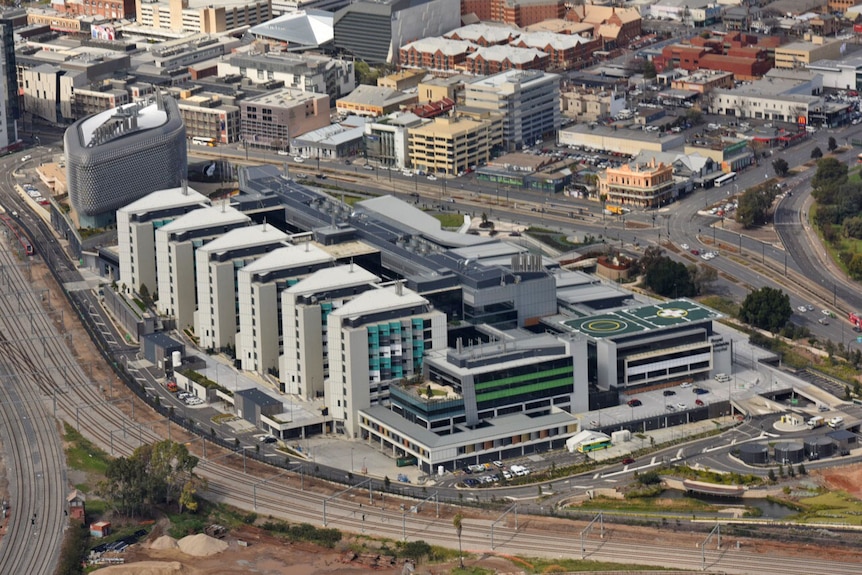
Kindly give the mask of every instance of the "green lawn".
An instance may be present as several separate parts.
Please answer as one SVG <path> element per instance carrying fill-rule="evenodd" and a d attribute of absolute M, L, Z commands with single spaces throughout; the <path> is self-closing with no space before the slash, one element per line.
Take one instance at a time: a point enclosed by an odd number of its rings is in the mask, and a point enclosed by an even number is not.
<path fill-rule="evenodd" d="M 799 504 L 806 510 L 792 518 L 796 520 L 813 523 L 837 523 L 853 525 L 862 525 L 862 502 L 841 491 L 835 491 L 799 500 Z"/>
<path fill-rule="evenodd" d="M 464 219 L 463 215 L 455 214 L 435 214 L 434 218 L 436 218 L 440 221 L 443 228 L 458 228 L 464 223 Z"/>
<path fill-rule="evenodd" d="M 69 467 L 77 470 L 104 475 L 111 457 L 82 436 L 73 428 L 67 424 L 64 424 L 64 436 L 67 445 L 65 449 L 66 457 Z"/>

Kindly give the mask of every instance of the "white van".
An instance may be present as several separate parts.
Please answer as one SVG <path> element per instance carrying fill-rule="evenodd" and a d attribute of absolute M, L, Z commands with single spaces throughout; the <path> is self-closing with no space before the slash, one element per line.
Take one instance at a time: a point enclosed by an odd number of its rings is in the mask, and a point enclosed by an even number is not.
<path fill-rule="evenodd" d="M 728 375 L 723 373 L 719 373 L 714 376 L 715 381 L 722 383 L 731 381 L 731 377 Z"/>

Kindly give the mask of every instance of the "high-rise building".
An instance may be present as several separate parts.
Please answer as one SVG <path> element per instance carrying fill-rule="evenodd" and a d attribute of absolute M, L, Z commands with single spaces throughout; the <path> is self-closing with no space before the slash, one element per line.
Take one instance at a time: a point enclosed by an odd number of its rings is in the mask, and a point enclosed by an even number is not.
<path fill-rule="evenodd" d="M 156 241 L 155 236 L 156 230 L 170 223 L 179 217 L 191 211 L 210 205 L 210 200 L 205 196 L 190 188 L 184 183 L 181 187 L 156 191 L 124 207 L 117 210 L 117 231 L 120 266 L 120 283 L 126 287 L 128 293 L 139 292 L 144 285 L 151 295 L 158 290 L 157 275 Z"/>
<path fill-rule="evenodd" d="M 236 343 L 236 358 L 241 361 L 242 369 L 264 373 L 277 367 L 282 343 L 282 313 L 280 291 L 298 282 L 302 278 L 320 269 L 332 266 L 335 258 L 325 251 L 309 242 L 298 245 L 290 245 L 276 249 L 239 270 L 237 281 L 237 296 L 239 308 L 239 327 Z"/>
<path fill-rule="evenodd" d="M 252 222 L 248 216 L 222 202 L 217 206 L 195 210 L 156 230 L 156 252 L 159 298 L 156 305 L 161 314 L 173 316 L 179 329 L 194 328 L 194 313 L 197 307 L 195 252 L 198 248 L 216 238 L 234 229 L 247 226 Z"/>
<path fill-rule="evenodd" d="M 325 393 L 326 402 L 338 430 L 342 429 L 348 436 L 355 437 L 359 434 L 358 411 L 374 405 L 385 405 L 388 400 L 390 382 L 421 373 L 425 353 L 433 349 L 442 349 L 446 344 L 446 314 L 432 308 L 427 299 L 397 283 L 397 285 L 366 291 L 341 307 L 330 312 L 327 317 L 329 372 Z"/>
<path fill-rule="evenodd" d="M 238 270 L 257 260 L 273 250 L 287 245 L 288 235 L 269 224 L 264 224 L 234 229 L 198 248 L 195 253 L 195 265 L 197 296 L 197 310 L 195 314 L 195 332 L 199 339 L 199 346 L 204 349 L 221 349 L 234 346 L 238 328 L 239 303 L 237 296 Z"/>
<path fill-rule="evenodd" d="M 357 0 L 335 13 L 333 45 L 339 49 L 371 64 L 397 63 L 400 46 L 415 39 L 441 35 L 461 25 L 460 12 L 460 0 Z"/>
<path fill-rule="evenodd" d="M 18 88 L 13 27 L 13 21 L 0 15 L 0 44 L 2 44 L 2 52 L 0 52 L 0 152 L 6 151 L 18 141 L 17 124 L 20 113 L 18 99 Z"/>
<path fill-rule="evenodd" d="M 327 317 L 332 311 L 341 307 L 360 294 L 372 289 L 380 280 L 376 275 L 358 266 L 352 264 L 321 269 L 281 292 L 281 305 L 283 329 L 283 353 L 280 359 L 280 375 L 283 391 L 311 400 L 324 395 L 324 383 L 329 374 L 328 331 Z"/>
<path fill-rule="evenodd" d="M 70 201 L 76 213 L 79 227 L 99 228 L 114 223 L 118 209 L 157 190 L 178 187 L 187 177 L 187 156 L 185 130 L 176 102 L 173 98 L 157 94 L 152 100 L 126 105 L 79 120 L 67 129 L 64 136 L 67 182 Z"/>
<path fill-rule="evenodd" d="M 494 111 L 503 116 L 503 141 L 507 149 L 515 150 L 534 145 L 546 136 L 554 138 L 561 125 L 560 98 L 560 76 L 537 70 L 511 70 L 476 80 L 465 85 L 465 107 Z"/>

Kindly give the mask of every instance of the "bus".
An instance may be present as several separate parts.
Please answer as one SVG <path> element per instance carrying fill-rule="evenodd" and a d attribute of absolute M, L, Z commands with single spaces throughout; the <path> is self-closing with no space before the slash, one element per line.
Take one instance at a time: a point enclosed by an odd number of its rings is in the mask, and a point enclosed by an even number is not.
<path fill-rule="evenodd" d="M 595 439 L 597 440 L 587 441 L 578 445 L 577 451 L 581 453 L 587 453 L 611 447 L 612 443 L 609 439 Z"/>
<path fill-rule="evenodd" d="M 196 145 L 215 147 L 216 145 L 216 139 L 196 136 L 192 138 L 192 143 Z"/>
<path fill-rule="evenodd" d="M 715 187 L 720 187 L 727 183 L 735 181 L 737 176 L 737 172 L 730 172 L 722 176 L 716 179 L 715 179 L 714 183 Z"/>
<path fill-rule="evenodd" d="M 857 157 L 857 163 L 862 163 L 862 154 L 859 154 Z"/>

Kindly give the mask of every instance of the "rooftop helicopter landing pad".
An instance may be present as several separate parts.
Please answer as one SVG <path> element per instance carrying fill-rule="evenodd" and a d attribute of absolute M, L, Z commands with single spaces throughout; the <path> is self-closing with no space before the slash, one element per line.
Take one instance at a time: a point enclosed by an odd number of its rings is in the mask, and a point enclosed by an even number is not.
<path fill-rule="evenodd" d="M 609 313 L 564 321 L 563 326 L 593 338 L 610 338 L 669 327 L 674 327 L 694 322 L 723 317 L 720 313 L 687 299 L 679 299 L 658 304 L 626 309 Z"/>

